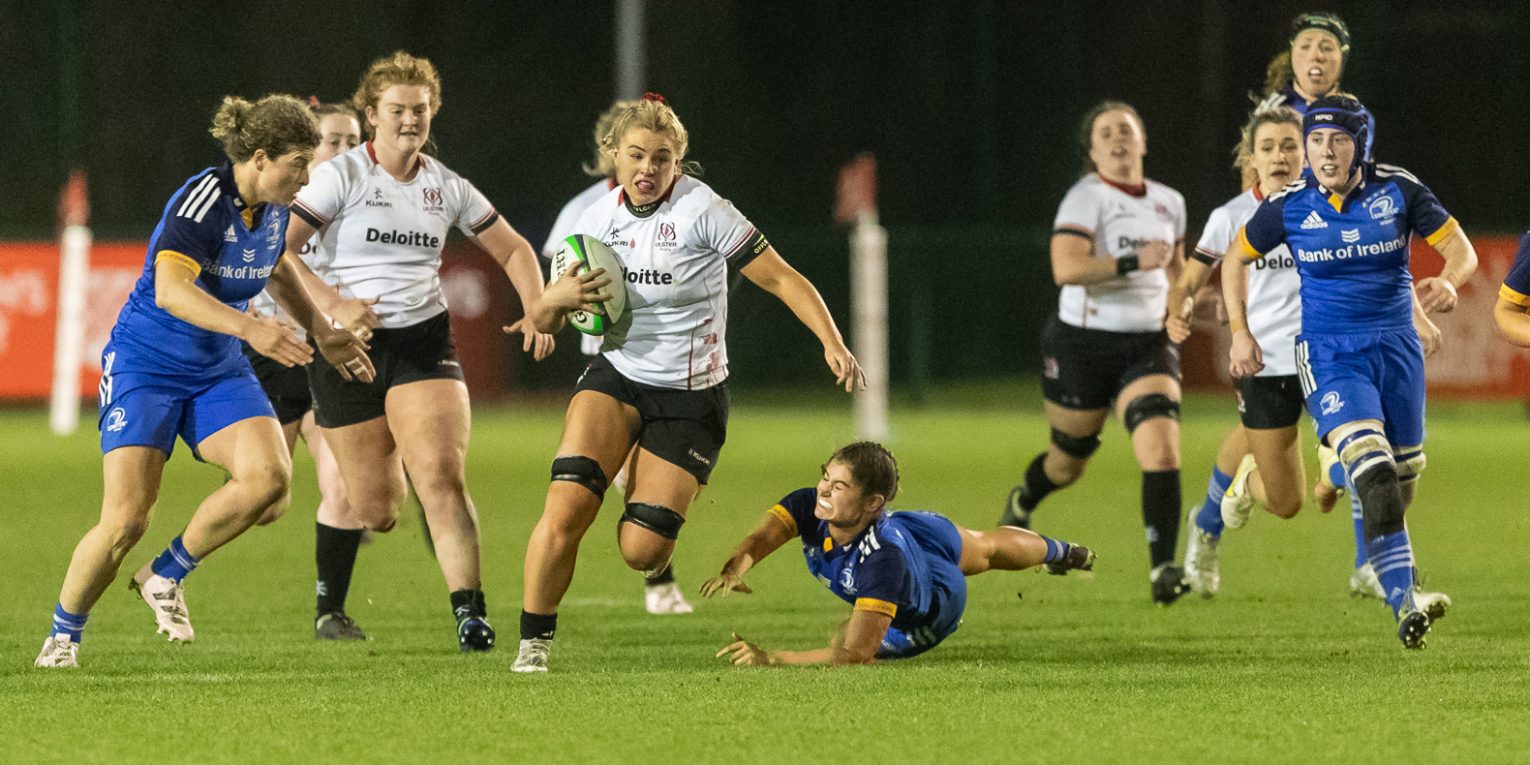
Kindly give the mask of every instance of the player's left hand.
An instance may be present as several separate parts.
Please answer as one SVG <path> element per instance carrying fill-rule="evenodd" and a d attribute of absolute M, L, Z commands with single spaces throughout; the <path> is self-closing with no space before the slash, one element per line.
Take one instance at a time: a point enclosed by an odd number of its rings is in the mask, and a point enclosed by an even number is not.
<path fill-rule="evenodd" d="M 1426 313 L 1448 313 L 1457 305 L 1458 295 L 1455 286 L 1448 280 L 1441 277 L 1430 277 L 1418 281 L 1415 288 L 1421 306 Z"/>
<path fill-rule="evenodd" d="M 745 594 L 752 594 L 752 590 L 743 579 L 741 575 L 725 571 L 717 576 L 710 578 L 701 585 L 700 594 L 704 597 L 710 597 L 715 594 L 720 594 L 725 597 L 731 592 L 739 592 Z"/>
<path fill-rule="evenodd" d="M 843 386 L 846 392 L 865 390 L 866 386 L 865 374 L 855 357 L 842 341 L 832 346 L 825 346 L 824 357 L 829 367 L 836 377 L 836 383 Z"/>
<path fill-rule="evenodd" d="M 774 663 L 771 658 L 769 652 L 752 643 L 745 640 L 734 631 L 731 635 L 734 642 L 723 648 L 716 653 L 715 658 L 727 658 L 734 666 L 767 666 Z"/>
<path fill-rule="evenodd" d="M 314 340 L 321 354 L 340 374 L 343 380 L 370 383 L 375 379 L 375 368 L 366 352 L 369 347 L 365 342 L 347 330 L 341 329 L 334 329 L 315 335 Z"/>
<path fill-rule="evenodd" d="M 1190 320 L 1194 310 L 1196 301 L 1193 297 L 1187 295 L 1177 300 L 1172 292 L 1169 303 L 1170 308 L 1165 321 L 1165 326 L 1169 339 L 1176 344 L 1184 342 L 1191 335 L 1191 325 Z"/>
<path fill-rule="evenodd" d="M 1414 324 L 1421 341 L 1424 357 L 1428 358 L 1438 351 L 1443 343 L 1442 332 L 1432 321 L 1425 316 L 1416 316 Z"/>
<path fill-rule="evenodd" d="M 537 332 L 534 325 L 527 316 L 508 326 L 503 326 L 502 331 L 507 334 L 514 334 L 519 333 L 523 335 L 523 352 L 532 353 L 534 360 L 540 361 L 548 357 L 555 349 L 555 338 L 550 334 Z"/>

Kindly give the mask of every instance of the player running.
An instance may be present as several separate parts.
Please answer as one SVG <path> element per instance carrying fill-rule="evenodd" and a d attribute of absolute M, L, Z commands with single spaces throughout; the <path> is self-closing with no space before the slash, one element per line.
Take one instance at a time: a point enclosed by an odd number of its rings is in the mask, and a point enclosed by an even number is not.
<path fill-rule="evenodd" d="M 584 166 L 585 174 L 600 178 L 567 203 L 560 211 L 542 249 L 542 255 L 550 260 L 567 236 L 578 233 L 573 227 L 584 212 L 616 187 L 614 157 L 602 148 L 602 142 L 617 117 L 637 104 L 636 100 L 617 100 L 598 118 L 594 126 L 594 152 L 591 163 Z M 693 609 L 675 582 L 673 562 L 663 569 L 644 578 L 644 605 L 647 612 L 658 615 L 692 613 Z M 585 356 L 594 357 L 601 352 L 602 336 L 581 335 L 581 351 Z M 619 493 L 625 493 L 627 469 L 625 462 L 612 479 L 611 486 Z"/>
<path fill-rule="evenodd" d="M 1180 353 L 1163 330 L 1168 287 L 1182 269 L 1186 218 L 1183 198 L 1177 191 L 1144 177 L 1145 129 L 1136 111 L 1128 104 L 1107 100 L 1086 113 L 1079 132 L 1086 174 L 1066 193 L 1056 217 L 1050 251 L 1054 281 L 1062 287 L 1058 313 L 1042 331 L 1044 413 L 1051 432 L 1049 448 L 1031 460 L 1020 483 L 1011 490 L 1000 524 L 1030 528 L 1032 514 L 1047 495 L 1078 480 L 1098 446 L 1105 419 L 1114 411 L 1128 432 L 1142 475 L 1142 515 L 1148 538 L 1151 598 L 1155 604 L 1168 605 L 1189 589 L 1180 568 L 1173 563 L 1180 520 Z"/>
<path fill-rule="evenodd" d="M 610 478 L 626 462 L 630 472 L 617 534 L 624 561 L 638 572 L 660 572 L 669 564 L 687 510 L 715 467 L 726 435 L 728 413 L 726 333 L 729 265 L 782 301 L 821 342 L 827 366 L 847 391 L 865 387 L 863 375 L 816 289 L 780 257 L 764 237 L 733 205 L 685 170 L 689 133 L 661 96 L 650 94 L 617 116 L 601 144 L 613 159 L 618 186 L 586 211 L 573 229 L 610 245 L 626 267 L 628 313 L 605 338 L 604 349 L 580 377 L 568 408 L 542 516 L 527 543 L 520 651 L 511 669 L 518 672 L 545 672 L 557 623 L 558 607 L 571 582 L 580 541 L 596 518 Z M 598 290 L 623 274 L 576 273 L 572 270 L 548 287 L 544 300 L 558 309 L 552 321 L 537 315 L 537 330 L 560 329 L 569 310 L 589 310 L 606 298 Z"/>
<path fill-rule="evenodd" d="M 1523 347 L 1530 347 L 1530 302 L 1530 231 L 1521 237 L 1517 251 L 1509 272 L 1500 288 L 1493 315 L 1496 329 L 1501 337 L 1512 344 Z"/>
<path fill-rule="evenodd" d="M 371 338 L 378 379 L 367 384 L 351 383 L 325 369 L 309 368 L 317 424 L 324 429 L 347 489 L 353 516 L 374 532 L 392 529 L 406 492 L 406 469 L 424 509 L 457 626 L 457 642 L 461 651 L 488 651 L 495 645 L 481 584 L 477 517 L 465 486 L 465 458 L 470 426 L 468 393 L 451 335 L 440 276 L 441 254 L 449 229 L 456 226 L 502 265 L 529 316 L 541 309 L 542 278 L 534 251 L 473 185 L 424 152 L 441 102 L 441 81 L 432 63 L 401 51 L 371 63 L 351 101 L 364 114 L 371 140 L 319 167 L 295 200 L 288 244 L 296 249 L 318 232 L 320 243 L 313 256 L 314 270 L 348 297 L 371 301 L 380 325 Z M 539 360 L 552 350 L 552 336 L 526 331 L 525 347 Z M 338 302 L 341 295 L 319 284 L 318 292 L 327 305 Z"/>
<path fill-rule="evenodd" d="M 1052 575 L 1092 569 L 1096 555 L 1085 547 L 1056 540 L 1019 528 L 1002 526 L 985 531 L 962 528 L 936 512 L 886 510 L 898 490 L 897 460 L 881 444 L 860 441 L 838 449 L 823 466 L 818 486 L 795 490 L 770 509 L 760 523 L 738 546 L 719 574 L 702 585 L 703 596 L 751 591 L 742 576 L 793 537 L 800 537 L 809 572 L 854 609 L 835 631 L 828 646 L 808 651 L 766 650 L 738 636 L 716 654 L 738 665 L 866 664 L 878 659 L 909 658 L 930 650 L 952 634 L 960 624 L 966 602 L 966 578 L 991 570 L 1017 571 L 1044 564 Z"/>
<path fill-rule="evenodd" d="M 1282 106 L 1290 107 L 1303 116 L 1312 102 L 1321 97 L 1340 93 L 1344 62 L 1351 50 L 1351 37 L 1347 25 L 1338 15 L 1327 12 L 1314 12 L 1300 14 L 1292 21 L 1290 47 L 1275 56 L 1268 64 L 1264 92 L 1256 111 Z M 1364 112 L 1369 128 L 1363 156 L 1369 161 L 1375 140 L 1374 119 L 1368 110 Z M 1245 174 L 1245 183 L 1252 183 L 1251 179 Z"/>
<path fill-rule="evenodd" d="M 304 104 L 291 96 L 269 95 L 254 103 L 227 96 L 214 116 L 210 133 L 222 142 L 228 162 L 195 174 L 172 196 L 150 240 L 143 272 L 119 315 L 103 354 L 99 404 L 104 491 L 101 518 L 76 547 L 55 608 L 52 630 L 35 662 L 39 667 L 74 667 L 89 611 L 115 577 L 121 562 L 146 530 L 165 465 L 179 436 L 198 460 L 222 466 L 231 478 L 202 502 L 181 534 L 133 576 L 130 585 L 151 608 L 159 630 L 174 642 L 194 639 L 182 582 L 207 556 L 242 533 L 285 497 L 290 482 L 290 456 L 274 413 L 240 348 L 240 340 L 287 368 L 310 362 L 313 352 L 275 319 L 245 313 L 246 303 L 269 283 L 277 300 L 312 334 L 317 347 L 342 376 L 370 379 L 373 370 L 362 343 L 317 311 L 295 273 L 303 267 L 295 256 L 284 257 L 288 205 L 305 180 L 319 135 L 317 120 Z"/>
<path fill-rule="evenodd" d="M 1458 288 L 1475 272 L 1477 259 L 1469 240 L 1427 187 L 1401 167 L 1367 162 L 1362 158 L 1369 123 L 1362 105 L 1349 96 L 1327 96 L 1312 103 L 1302 123 L 1311 174 L 1263 201 L 1227 251 L 1225 278 L 1232 287 L 1243 283 L 1244 261 L 1259 260 L 1284 243 L 1294 254 L 1300 279 L 1302 330 L 1296 348 L 1297 372 L 1320 438 L 1334 448 L 1361 503 L 1369 557 L 1398 621 L 1398 636 L 1406 648 L 1422 648 L 1433 620 L 1443 615 L 1450 601 L 1441 594 L 1415 592 L 1413 550 L 1403 518 L 1424 465 L 1424 350 L 1413 320 L 1416 301 L 1424 313 L 1454 309 Z M 1250 331 L 1245 302 L 1232 293 L 1227 305 L 1232 333 L 1231 370 L 1235 377 L 1254 376 L 1265 366 L 1260 342 Z M 1414 289 L 1408 266 L 1410 233 L 1422 235 L 1446 260 L 1441 275 L 1420 280 Z"/>

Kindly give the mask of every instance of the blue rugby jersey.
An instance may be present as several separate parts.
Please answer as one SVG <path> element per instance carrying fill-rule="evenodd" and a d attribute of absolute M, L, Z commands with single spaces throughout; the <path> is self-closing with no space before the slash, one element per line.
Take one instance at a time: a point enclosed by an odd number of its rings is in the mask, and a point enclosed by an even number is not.
<path fill-rule="evenodd" d="M 289 208 L 268 203 L 251 210 L 237 192 L 230 163 L 218 167 L 206 169 L 193 176 L 171 197 L 150 239 L 143 272 L 119 315 L 111 335 L 116 372 L 146 370 L 196 376 L 218 373 L 245 361 L 237 338 L 198 327 L 175 317 L 155 304 L 155 265 L 160 258 L 174 259 L 197 272 L 196 285 L 224 304 L 242 312 L 250 299 L 261 292 L 283 251 Z"/>
<path fill-rule="evenodd" d="M 1412 327 L 1411 278 L 1409 267 L 1409 236 L 1415 231 L 1433 246 L 1458 225 L 1428 188 L 1401 167 L 1366 163 L 1361 183 L 1343 199 L 1326 189 L 1308 173 L 1264 201 L 1239 233 L 1235 245 L 1246 260 L 1254 260 L 1284 243 L 1295 258 L 1301 282 L 1303 334 L 1352 334 L 1404 330 Z"/>
<path fill-rule="evenodd" d="M 815 517 L 816 489 L 804 487 L 789 494 L 769 510 L 801 539 L 808 570 L 835 595 L 860 610 L 870 610 L 891 616 L 893 628 L 911 632 L 925 625 L 941 612 L 940 596 L 933 584 L 932 551 L 921 545 L 909 527 L 900 521 L 898 512 L 884 514 L 847 545 L 838 547 L 829 535 L 828 524 Z"/>
<path fill-rule="evenodd" d="M 1530 232 L 1526 232 L 1521 238 L 1511 268 L 1499 290 L 1500 297 L 1519 306 L 1530 307 Z"/>

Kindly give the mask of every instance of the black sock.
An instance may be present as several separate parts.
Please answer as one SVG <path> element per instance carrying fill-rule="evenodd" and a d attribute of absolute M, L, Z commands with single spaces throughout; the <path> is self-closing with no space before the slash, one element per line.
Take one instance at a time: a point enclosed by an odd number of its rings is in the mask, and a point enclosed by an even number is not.
<path fill-rule="evenodd" d="M 486 606 L 484 594 L 481 590 L 473 589 L 465 589 L 451 592 L 449 597 L 454 615 L 458 622 L 474 617 L 486 617 Z"/>
<path fill-rule="evenodd" d="M 520 636 L 521 640 L 536 639 L 552 640 L 554 636 L 557 624 L 557 614 L 544 615 L 532 613 L 522 610 L 520 621 Z"/>
<path fill-rule="evenodd" d="M 1018 502 L 1025 511 L 1033 511 L 1047 495 L 1059 488 L 1057 484 L 1050 480 L 1045 473 L 1044 466 L 1046 452 L 1037 455 L 1029 465 L 1024 475 L 1023 490 Z"/>
<path fill-rule="evenodd" d="M 317 574 L 317 602 L 316 607 L 318 615 L 344 610 L 362 533 L 361 529 L 340 529 L 316 522 L 315 555 Z"/>
<path fill-rule="evenodd" d="M 645 586 L 656 586 L 674 583 L 675 579 L 673 569 L 673 563 L 669 563 L 660 571 L 651 576 L 645 576 Z"/>
<path fill-rule="evenodd" d="M 1181 487 L 1179 469 L 1161 471 L 1144 471 L 1142 479 L 1142 512 L 1148 540 L 1151 566 L 1155 568 L 1163 563 L 1173 561 L 1180 524 Z"/>

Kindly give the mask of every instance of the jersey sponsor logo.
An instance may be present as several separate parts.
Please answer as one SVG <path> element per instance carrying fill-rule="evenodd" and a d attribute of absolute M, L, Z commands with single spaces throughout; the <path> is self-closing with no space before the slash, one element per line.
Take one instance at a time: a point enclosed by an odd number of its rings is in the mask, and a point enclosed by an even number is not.
<path fill-rule="evenodd" d="M 441 245 L 440 238 L 429 233 L 414 231 L 383 231 L 373 228 L 367 228 L 365 241 L 386 244 L 392 244 L 430 249 L 439 249 Z"/>
<path fill-rule="evenodd" d="M 384 193 L 382 189 L 374 189 L 372 198 L 364 202 L 365 206 L 372 207 L 382 207 L 391 208 L 391 203 L 386 201 L 384 197 Z"/>
<path fill-rule="evenodd" d="M 623 268 L 624 279 L 631 284 L 656 285 L 674 285 L 674 277 L 672 273 L 664 272 L 654 269 L 627 269 Z"/>
<path fill-rule="evenodd" d="M 1358 229 L 1346 229 L 1341 231 L 1341 238 L 1343 242 L 1352 244 L 1359 241 L 1360 237 L 1360 233 Z"/>
<path fill-rule="evenodd" d="M 119 432 L 125 428 L 127 421 L 125 412 L 122 407 L 115 407 L 108 412 L 106 419 L 106 430 L 109 432 Z"/>
<path fill-rule="evenodd" d="M 239 239 L 234 226 L 230 224 L 224 235 L 224 241 L 230 243 L 237 243 Z"/>
<path fill-rule="evenodd" d="M 1409 239 L 1405 236 L 1375 243 L 1355 243 L 1341 247 L 1310 250 L 1298 248 L 1297 257 L 1301 262 L 1324 262 L 1376 255 L 1386 255 L 1406 248 Z"/>
<path fill-rule="evenodd" d="M 1260 258 L 1254 262 L 1253 267 L 1255 271 L 1270 270 L 1294 267 L 1296 263 L 1295 259 L 1288 252 L 1284 255 L 1272 253 Z"/>
<path fill-rule="evenodd" d="M 1337 392 L 1331 391 L 1324 394 L 1320 401 L 1320 413 L 1326 416 L 1335 414 L 1342 410 L 1345 403 Z"/>
<path fill-rule="evenodd" d="M 1117 250 L 1130 250 L 1134 251 L 1148 246 L 1150 240 L 1143 238 L 1134 238 L 1126 235 L 1118 236 Z"/>
<path fill-rule="evenodd" d="M 1372 200 L 1368 205 L 1368 212 L 1371 218 L 1375 220 L 1387 220 L 1395 217 L 1398 213 L 1398 209 L 1395 201 L 1390 195 L 1383 195 Z"/>
<path fill-rule="evenodd" d="M 1328 226 L 1327 222 L 1314 210 L 1304 219 L 1300 226 L 1301 229 L 1308 230 L 1327 228 Z"/>
<path fill-rule="evenodd" d="M 242 280 L 247 279 L 267 279 L 275 268 L 274 264 L 258 267 L 246 265 L 240 266 L 219 263 L 209 267 L 205 272 L 222 279 Z"/>
<path fill-rule="evenodd" d="M 636 244 L 633 240 L 609 239 L 602 242 L 602 243 L 609 247 L 615 247 L 619 246 L 631 248 Z"/>

